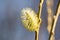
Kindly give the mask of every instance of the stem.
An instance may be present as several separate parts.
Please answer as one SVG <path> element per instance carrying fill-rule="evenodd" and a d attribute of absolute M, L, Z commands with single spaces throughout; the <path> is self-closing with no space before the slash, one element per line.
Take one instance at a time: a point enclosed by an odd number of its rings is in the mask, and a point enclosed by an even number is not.
<path fill-rule="evenodd" d="M 39 4 L 38 13 L 38 15 L 37 13 L 39 20 L 41 16 L 42 8 L 42 7 L 44 0 L 40 0 Z M 36 31 L 35 32 L 35 40 L 38 40 L 39 30 L 38 30 Z M 42 20 L 40 20 L 40 21 L 41 21 Z"/>
<path fill-rule="evenodd" d="M 52 36 L 54 37 L 55 34 L 54 33 L 56 26 L 56 22 L 57 24 L 58 17 L 60 13 L 59 9 L 60 11 L 60 2 L 59 0 L 57 7 L 55 16 L 54 20 L 50 33 L 49 40 L 53 39 Z"/>
<path fill-rule="evenodd" d="M 39 32 L 37 31 L 35 31 L 35 40 L 39 40 L 38 39 Z"/>
<path fill-rule="evenodd" d="M 47 18 L 48 22 L 47 29 L 50 34 L 51 26 L 52 28 L 53 16 L 53 9 L 52 11 L 53 3 L 55 1 L 51 0 L 47 0 L 46 3 L 47 7 L 45 8 L 47 8 L 47 12 L 48 16 Z"/>
<path fill-rule="evenodd" d="M 40 18 L 41 17 L 42 7 L 44 0 L 40 0 L 38 10 L 38 17 Z"/>
<path fill-rule="evenodd" d="M 55 16 L 55 21 L 54 21 L 53 29 L 52 32 L 54 33 L 54 32 L 56 25 L 60 13 L 58 12 L 57 15 Z M 59 10 L 60 11 L 60 10 Z"/>

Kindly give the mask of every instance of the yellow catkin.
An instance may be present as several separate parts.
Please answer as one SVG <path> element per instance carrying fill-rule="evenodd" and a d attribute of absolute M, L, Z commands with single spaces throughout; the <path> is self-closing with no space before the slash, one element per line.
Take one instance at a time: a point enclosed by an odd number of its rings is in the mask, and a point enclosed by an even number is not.
<path fill-rule="evenodd" d="M 30 8 L 24 8 L 26 9 L 22 9 L 21 14 L 21 18 L 22 22 L 24 25 L 24 27 L 30 31 L 36 31 L 40 28 L 39 27 L 41 21 L 38 17 L 36 13 L 37 12 L 35 12 Z"/>

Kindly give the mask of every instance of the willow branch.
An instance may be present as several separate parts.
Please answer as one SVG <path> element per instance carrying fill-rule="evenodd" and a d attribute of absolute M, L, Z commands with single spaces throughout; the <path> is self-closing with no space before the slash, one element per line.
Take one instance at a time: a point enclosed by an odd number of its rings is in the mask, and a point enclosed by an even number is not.
<path fill-rule="evenodd" d="M 39 19 L 40 19 L 42 10 L 42 7 L 44 0 L 40 0 L 38 10 L 38 14 L 37 14 Z M 35 32 L 35 40 L 38 40 L 39 30 L 38 30 L 36 31 Z"/>
<path fill-rule="evenodd" d="M 47 0 L 46 2 L 47 6 L 47 10 L 48 16 L 47 21 L 48 19 L 48 25 L 47 27 L 49 34 L 52 26 L 53 16 L 53 9 L 52 11 L 53 4 L 53 0 Z"/>
<path fill-rule="evenodd" d="M 35 31 L 35 40 L 38 40 L 39 31 Z"/>
<path fill-rule="evenodd" d="M 47 6 L 47 10 L 48 16 L 47 21 L 48 19 L 48 24 L 47 28 L 49 33 L 49 37 L 48 40 L 54 40 L 55 39 L 54 36 L 51 36 L 52 34 L 51 30 L 52 32 L 52 26 L 54 21 L 53 18 L 53 8 L 52 10 L 53 6 L 54 0 L 47 0 L 46 2 Z M 51 37 L 51 38 L 50 39 L 50 37 Z"/>
<path fill-rule="evenodd" d="M 54 37 L 55 34 L 54 33 L 56 26 L 56 22 L 57 24 L 58 17 L 60 13 L 59 9 L 60 11 L 60 2 L 59 0 L 56 11 L 54 18 L 54 22 L 51 29 L 50 33 L 49 40 L 55 40 L 55 39 L 51 37 Z"/>
<path fill-rule="evenodd" d="M 42 8 L 44 0 L 40 0 L 38 10 L 38 16 L 40 19 L 41 16 Z"/>
<path fill-rule="evenodd" d="M 54 18 L 55 21 L 54 22 L 53 28 L 52 32 L 54 33 L 56 25 L 60 12 L 60 4 L 59 2 L 58 11 L 55 17 Z"/>

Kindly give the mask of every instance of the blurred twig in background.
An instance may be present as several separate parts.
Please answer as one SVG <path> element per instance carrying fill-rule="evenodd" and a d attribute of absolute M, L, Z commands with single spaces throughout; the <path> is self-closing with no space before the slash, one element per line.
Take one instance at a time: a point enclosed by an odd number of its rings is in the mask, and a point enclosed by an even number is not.
<path fill-rule="evenodd" d="M 46 1 L 47 9 L 48 16 L 47 20 L 48 22 L 47 29 L 49 33 L 50 36 L 51 33 L 50 32 L 52 27 L 53 21 L 53 8 L 52 10 L 53 6 L 54 0 L 48 0 Z M 52 39 L 49 40 L 51 40 L 55 39 L 54 38 L 52 35 Z"/>
<path fill-rule="evenodd" d="M 47 27 L 49 34 L 51 29 L 53 17 L 53 9 L 52 11 L 53 3 L 55 1 L 51 0 L 47 0 L 46 2 L 47 6 L 46 9 L 47 7 L 48 18 L 47 17 L 48 23 L 48 25 Z"/>

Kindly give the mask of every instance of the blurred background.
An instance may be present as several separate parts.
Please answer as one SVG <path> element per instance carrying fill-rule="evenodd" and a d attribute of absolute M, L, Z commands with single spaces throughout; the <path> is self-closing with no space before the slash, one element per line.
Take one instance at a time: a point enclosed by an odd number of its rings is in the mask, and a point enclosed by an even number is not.
<path fill-rule="evenodd" d="M 39 0 L 0 0 L 0 40 L 34 40 L 34 32 L 30 32 L 24 28 L 22 24 L 21 23 L 20 15 L 22 13 L 20 12 L 22 8 L 26 8 L 27 7 L 31 8 L 37 12 L 38 10 Z M 46 0 L 44 0 L 42 12 L 42 17 L 41 17 L 43 21 L 40 29 L 39 36 L 39 40 L 48 40 L 48 36 L 49 36 L 47 29 L 47 13 L 46 4 Z M 59 15 L 58 21 L 56 26 L 55 35 L 55 40 L 60 40 L 60 26 L 59 28 L 60 24 L 60 17 Z M 55 14 L 57 4 L 58 2 L 58 0 L 54 0 L 53 11 Z"/>

